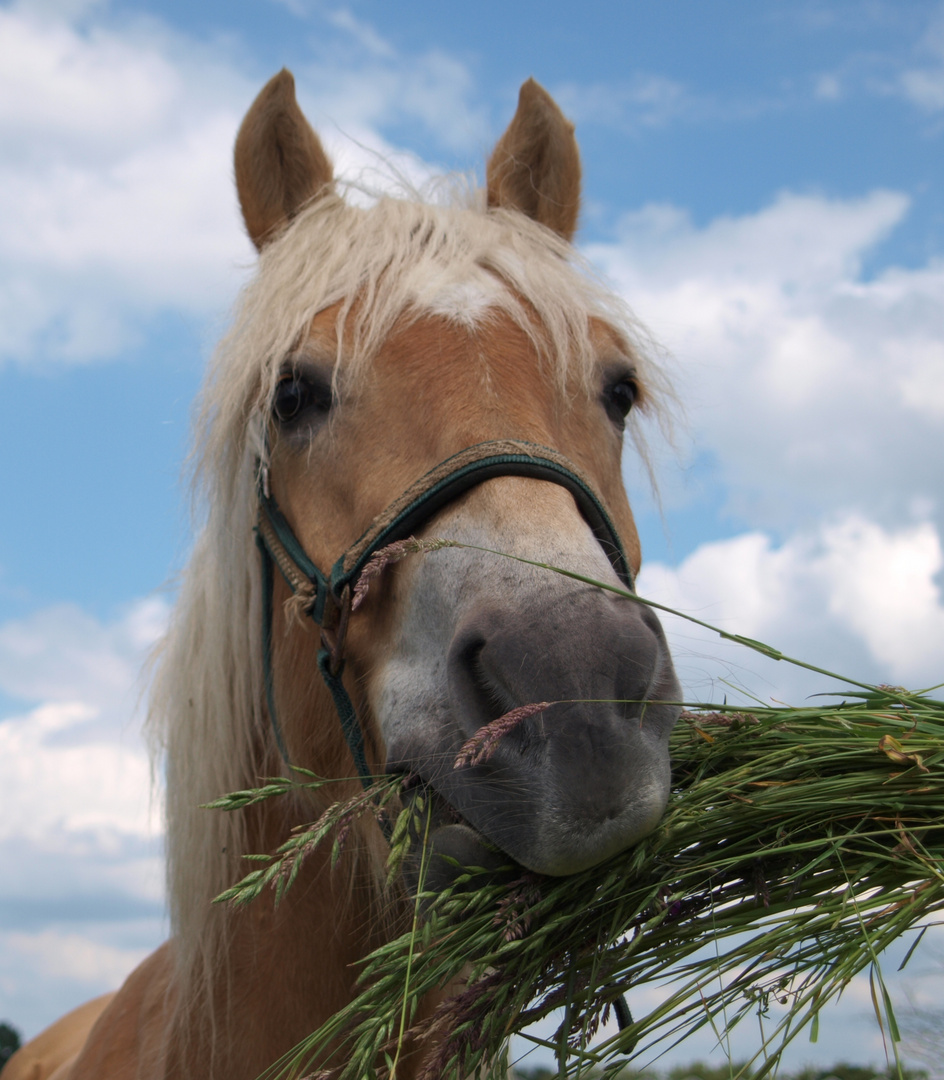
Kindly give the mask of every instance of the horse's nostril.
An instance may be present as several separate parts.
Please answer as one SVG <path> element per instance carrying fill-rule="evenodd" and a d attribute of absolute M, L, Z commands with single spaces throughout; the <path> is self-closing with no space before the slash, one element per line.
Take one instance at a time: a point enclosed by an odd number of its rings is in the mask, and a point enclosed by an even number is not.
<path fill-rule="evenodd" d="M 456 651 L 456 662 L 478 678 L 482 668 L 481 659 L 481 654 L 485 647 L 485 639 L 479 635 L 474 635 L 464 642 L 460 643 Z"/>
<path fill-rule="evenodd" d="M 465 706 L 464 715 L 471 728 L 467 734 L 522 704 L 506 685 L 502 677 L 500 657 L 496 655 L 500 650 L 480 632 L 463 635 L 453 648 L 452 666 L 453 688 Z"/>
<path fill-rule="evenodd" d="M 550 607 L 543 596 L 517 609 L 499 606 L 480 609 L 458 630 L 449 653 L 450 679 L 456 705 L 472 707 L 467 717 L 480 726 L 518 707 L 537 701 L 593 700 L 631 703 L 616 710 L 625 717 L 637 715 L 663 670 L 667 652 L 661 626 L 650 610 L 627 602 L 617 603 L 597 594 L 582 591 L 568 598 L 567 617 L 562 623 L 558 605 Z"/>

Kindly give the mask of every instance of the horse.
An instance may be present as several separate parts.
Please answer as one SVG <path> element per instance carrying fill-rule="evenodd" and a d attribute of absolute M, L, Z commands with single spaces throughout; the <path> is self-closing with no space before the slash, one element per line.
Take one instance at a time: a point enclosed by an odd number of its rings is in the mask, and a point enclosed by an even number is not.
<path fill-rule="evenodd" d="M 664 812 L 670 785 L 668 739 L 681 697 L 663 631 L 647 606 L 531 564 L 547 563 L 596 580 L 631 587 L 641 559 L 638 535 L 621 477 L 621 453 L 636 412 L 659 408 L 660 374 L 628 309 L 587 269 L 574 248 L 582 172 L 573 125 L 533 79 L 522 86 L 515 115 L 487 161 L 485 190 L 461 188 L 425 202 L 409 191 L 367 200 L 338 181 L 320 141 L 297 105 L 293 77 L 284 69 L 263 88 L 239 128 L 234 173 L 245 227 L 258 252 L 258 267 L 212 360 L 195 412 L 194 476 L 202 519 L 167 635 L 157 653 L 147 724 L 166 782 L 166 845 L 172 937 L 130 975 L 122 987 L 54 1024 L 10 1059 L 3 1080 L 146 1080 L 187 1077 L 251 1080 L 351 999 L 359 960 L 403 928 L 412 904 L 408 888 L 384 887 L 388 842 L 374 815 L 358 820 L 336 864 L 318 848 L 278 906 L 268 892 L 244 908 L 212 903 L 246 873 L 245 854 L 273 852 L 297 826 L 360 790 L 358 773 L 402 775 L 404 790 L 420 786 L 435 808 L 430 847 L 469 866 L 500 858 L 538 874 L 567 875 L 596 865 L 646 836 Z M 306 790 L 226 815 L 200 807 L 220 795 L 293 773 L 294 765 L 337 780 L 327 795 Z M 545 702 L 499 739 L 488 759 L 457 764 L 458 750 L 483 727 L 523 705 Z M 455 544 L 399 560 L 351 600 L 368 561 L 411 537 Z M 399 1059 L 399 1080 L 415 1075 L 430 1047 L 415 1045 Z"/>

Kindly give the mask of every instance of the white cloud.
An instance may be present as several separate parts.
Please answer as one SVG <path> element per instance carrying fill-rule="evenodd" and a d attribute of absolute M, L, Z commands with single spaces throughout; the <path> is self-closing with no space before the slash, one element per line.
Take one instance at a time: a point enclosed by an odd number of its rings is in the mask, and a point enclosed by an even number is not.
<path fill-rule="evenodd" d="M 148 955 L 149 949 L 132 949 L 116 947 L 76 933 L 66 933 L 50 928 L 33 934 L 15 933 L 4 935 L 4 948 L 19 953 L 22 960 L 34 965 L 40 977 L 70 980 L 88 984 L 92 987 L 117 988 L 128 974 Z"/>
<path fill-rule="evenodd" d="M 944 642 L 944 605 L 934 576 L 944 567 L 940 537 L 929 522 L 890 535 L 874 523 L 853 519 L 823 531 L 824 552 L 815 568 L 827 589 L 829 610 L 865 641 L 875 662 L 886 666 L 896 680 L 929 683 L 944 680 L 941 647 Z"/>
<path fill-rule="evenodd" d="M 62 19 L 38 17 L 25 5 L 0 11 L 0 125 L 32 156 L 50 152 L 49 142 L 44 146 L 34 135 L 39 131 L 60 143 L 64 140 L 86 155 L 95 150 L 113 152 L 118 142 L 139 144 L 142 138 L 166 121 L 167 110 L 180 91 L 180 81 L 171 64 L 156 50 L 142 48 L 101 30 L 83 36 Z"/>
<path fill-rule="evenodd" d="M 201 316 L 220 309 L 238 284 L 237 266 L 250 260 L 248 242 L 241 236 L 230 178 L 231 144 L 240 114 L 231 99 L 251 95 L 244 81 L 208 56 L 186 56 L 187 45 L 150 22 L 120 34 L 97 25 L 82 31 L 55 13 L 20 7 L 0 10 L 0 133 L 8 150 L 0 167 L 0 198 L 7 210 L 0 223 L 0 285 L 6 298 L 0 311 L 0 355 L 28 362 L 39 356 L 73 360 L 112 355 L 135 339 L 140 324 L 168 307 Z"/>
<path fill-rule="evenodd" d="M 909 410 L 927 415 L 931 419 L 944 420 L 944 341 L 918 338 L 895 350 L 902 361 L 902 374 L 899 385 L 902 402 Z"/>
<path fill-rule="evenodd" d="M 161 798 L 152 788 L 149 756 L 136 725 L 140 664 L 166 625 L 168 604 L 153 597 L 135 604 L 113 621 L 102 622 L 73 606 L 61 605 L 0 625 L 0 690 L 6 697 L 40 703 L 32 709 L 0 718 L 0 789 L 4 794 L 0 833 L 0 1012 L 31 1033 L 85 998 L 114 987 L 164 936 Z"/>
<path fill-rule="evenodd" d="M 163 600 L 149 599 L 134 605 L 120 620 L 104 625 L 77 608 L 62 605 L 34 613 L 30 618 L 0 625 L 0 687 L 8 696 L 42 703 L 27 713 L 0 720 L 0 788 L 7 794 L 7 808 L 0 823 L 0 841 L 23 838 L 45 850 L 70 850 L 70 845 L 91 843 L 105 853 L 123 838 L 145 839 L 160 832 L 150 797 L 150 765 L 142 740 L 130 722 L 138 710 L 140 663 L 165 626 L 168 608 Z"/>
<path fill-rule="evenodd" d="M 4 792 L 6 809 L 0 822 L 0 841 L 23 838 L 45 849 L 68 849 L 75 838 L 94 837 L 94 845 L 106 851 L 113 846 L 115 834 L 148 838 L 160 829 L 151 812 L 149 760 L 142 746 L 124 745 L 113 737 L 81 738 L 81 729 L 98 715 L 96 711 L 81 703 L 44 705 L 24 716 L 0 721 L 0 787 Z M 77 744 L 71 741 L 76 735 L 83 740 Z"/>
<path fill-rule="evenodd" d="M 784 194 L 756 214 L 719 218 L 698 229 L 684 212 L 669 206 L 649 206 L 624 218 L 619 242 L 593 245 L 587 252 L 676 356 L 698 451 L 710 454 L 729 493 L 729 509 L 754 523 L 787 531 L 799 523 L 852 509 L 889 525 L 906 515 L 917 497 L 936 507 L 944 485 L 939 428 L 944 398 L 944 262 L 935 259 L 916 269 L 888 268 L 870 279 L 862 276 L 863 259 L 906 215 L 909 201 L 899 193 L 880 191 L 854 200 Z"/>
<path fill-rule="evenodd" d="M 155 858 L 147 849 L 161 834 L 159 794 L 152 796 L 149 756 L 133 720 L 140 695 L 139 671 L 142 660 L 163 629 L 169 609 L 164 601 L 152 599 L 138 603 L 112 624 L 103 624 L 76 608 L 62 606 L 38 612 L 26 620 L 8 622 L 0 626 L 0 688 L 7 696 L 42 702 L 37 708 L 0 720 L 0 788 L 5 794 L 5 809 L 0 824 L 0 847 L 17 850 L 0 894 L 27 892 L 32 861 L 78 857 L 88 861 L 89 883 L 97 876 L 125 894 L 159 901 L 161 876 L 141 870 Z M 83 888 L 78 875 L 71 884 Z"/>
<path fill-rule="evenodd" d="M 27 618 L 0 623 L 0 689 L 10 696 L 33 702 L 77 702 L 96 713 L 103 708 L 120 709 L 128 716 L 133 712 L 137 696 L 135 688 L 141 660 L 163 631 L 170 610 L 167 602 L 160 598 L 148 598 L 133 605 L 116 621 L 105 625 L 73 605 L 61 605 L 39 610 Z"/>
<path fill-rule="evenodd" d="M 855 515 L 794 536 L 777 548 L 766 534 L 755 532 L 698 547 L 678 568 L 647 564 L 640 573 L 640 594 L 731 633 L 754 638 L 818 667 L 866 682 L 893 682 L 918 688 L 942 681 L 941 644 L 944 639 L 944 602 L 934 577 L 944 565 L 940 535 L 928 521 L 890 531 Z M 695 700 L 716 700 L 737 684 L 762 697 L 798 703 L 802 697 L 834 687 L 824 676 L 770 661 L 744 647 L 730 645 L 711 632 L 670 616 L 664 620 L 679 671 L 689 697 Z"/>

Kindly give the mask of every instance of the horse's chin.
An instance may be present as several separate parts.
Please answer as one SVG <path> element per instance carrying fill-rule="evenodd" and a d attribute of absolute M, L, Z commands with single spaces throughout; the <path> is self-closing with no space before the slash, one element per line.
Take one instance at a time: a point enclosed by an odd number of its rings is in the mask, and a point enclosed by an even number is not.
<path fill-rule="evenodd" d="M 519 876 L 524 869 L 461 816 L 449 803 L 430 786 L 421 784 L 410 787 L 403 794 L 404 805 L 415 813 L 408 854 L 404 860 L 403 875 L 410 894 L 437 894 L 456 885 L 460 877 L 467 876 L 468 880 L 459 884 L 459 889 L 473 889 L 485 882 L 510 881 Z M 417 804 L 417 798 L 422 799 L 422 810 Z"/>

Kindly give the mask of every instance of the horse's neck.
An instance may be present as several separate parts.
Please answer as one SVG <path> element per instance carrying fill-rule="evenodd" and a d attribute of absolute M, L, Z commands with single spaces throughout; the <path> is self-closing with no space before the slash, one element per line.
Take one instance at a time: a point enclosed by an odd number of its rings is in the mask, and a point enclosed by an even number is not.
<path fill-rule="evenodd" d="M 384 925 L 390 922 L 379 908 L 377 891 L 370 879 L 369 855 L 361 851 L 346 853 L 332 870 L 328 851 L 317 850 L 309 856 L 298 878 L 277 906 L 271 890 L 229 916 L 226 952 L 208 998 L 199 1009 L 178 1013 L 173 1041 L 189 1059 L 179 1064 L 179 1074 L 252 1079 L 351 1000 L 359 970 L 358 962 L 385 939 Z M 288 835 L 284 823 L 272 822 L 264 850 L 271 850 Z M 209 1058 L 198 1069 L 192 1055 Z"/>

